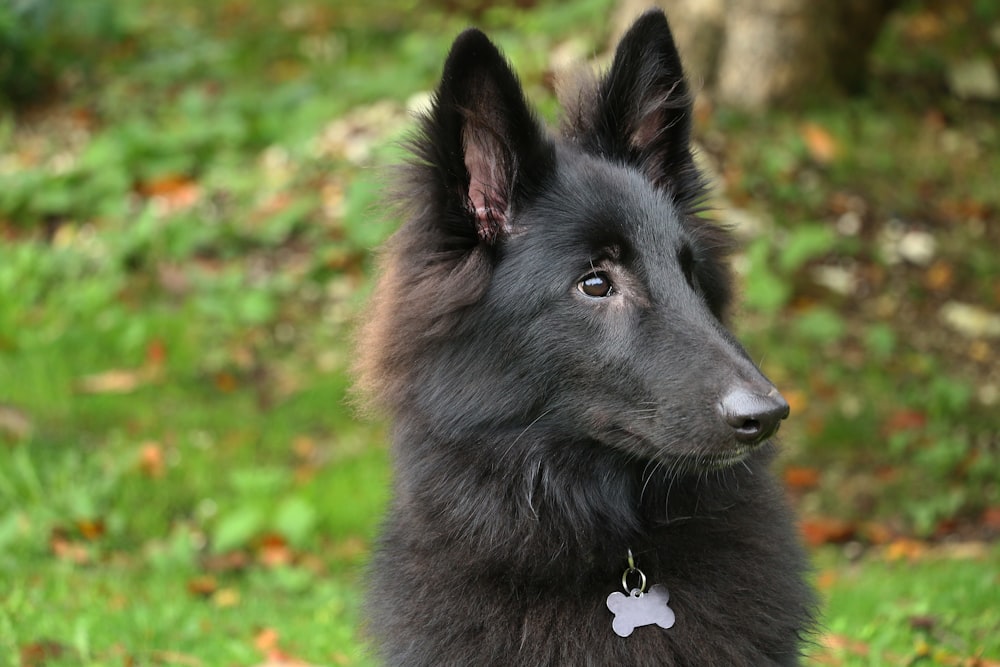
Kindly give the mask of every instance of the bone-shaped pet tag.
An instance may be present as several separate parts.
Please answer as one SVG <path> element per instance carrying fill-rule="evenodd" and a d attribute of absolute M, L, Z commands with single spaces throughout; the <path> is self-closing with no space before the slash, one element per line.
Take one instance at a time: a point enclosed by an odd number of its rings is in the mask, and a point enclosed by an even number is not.
<path fill-rule="evenodd" d="M 675 614 L 668 605 L 669 593 L 666 587 L 661 585 L 654 585 L 644 592 L 637 588 L 631 590 L 629 596 L 619 592 L 611 593 L 607 599 L 607 606 L 614 615 L 612 626 L 615 633 L 622 637 L 628 637 L 636 627 L 655 624 L 666 630 L 675 624 Z"/>

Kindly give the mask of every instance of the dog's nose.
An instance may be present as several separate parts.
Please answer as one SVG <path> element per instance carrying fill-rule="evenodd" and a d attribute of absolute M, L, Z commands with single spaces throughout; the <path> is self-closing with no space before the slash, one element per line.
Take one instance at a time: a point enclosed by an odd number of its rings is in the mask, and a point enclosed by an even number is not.
<path fill-rule="evenodd" d="M 739 442 L 752 445 L 757 444 L 771 437 L 777 432 L 781 421 L 789 415 L 790 409 L 788 403 L 774 387 L 766 394 L 757 393 L 747 388 L 737 388 L 725 395 L 719 403 L 719 408 L 726 423 L 732 427 Z"/>

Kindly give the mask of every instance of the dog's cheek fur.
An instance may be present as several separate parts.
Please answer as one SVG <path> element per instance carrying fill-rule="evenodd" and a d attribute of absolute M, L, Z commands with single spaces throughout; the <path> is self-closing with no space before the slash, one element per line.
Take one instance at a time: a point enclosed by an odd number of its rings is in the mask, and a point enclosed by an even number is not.
<path fill-rule="evenodd" d="M 426 362 L 425 351 L 435 343 L 453 335 L 462 310 L 479 300 L 489 285 L 493 265 L 488 248 L 477 248 L 465 255 L 429 262 L 405 249 L 414 247 L 410 237 L 415 235 L 413 228 L 404 228 L 391 241 L 382 256 L 381 269 L 370 307 L 370 316 L 359 330 L 357 347 L 359 354 L 354 369 L 357 380 L 356 390 L 369 407 L 382 411 L 406 404 L 411 395 L 412 372 Z"/>

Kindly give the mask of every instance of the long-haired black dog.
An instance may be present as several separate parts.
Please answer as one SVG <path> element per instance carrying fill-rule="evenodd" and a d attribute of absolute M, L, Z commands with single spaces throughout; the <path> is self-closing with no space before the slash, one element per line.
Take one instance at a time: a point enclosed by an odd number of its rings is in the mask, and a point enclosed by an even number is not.
<path fill-rule="evenodd" d="M 691 101 L 666 18 L 655 10 L 642 16 L 621 41 L 609 72 L 575 94 L 559 139 L 548 135 L 530 108 L 507 61 L 483 33 L 470 28 L 455 40 L 406 175 L 407 222 L 390 241 L 371 319 L 362 336 L 361 384 L 394 419 L 395 496 L 372 565 L 368 632 L 381 659 L 392 665 L 795 665 L 812 622 L 813 596 L 803 577 L 807 565 L 780 489 L 767 470 L 772 438 L 789 406 L 723 325 L 730 294 L 726 235 L 697 214 L 705 187 L 690 155 Z"/>

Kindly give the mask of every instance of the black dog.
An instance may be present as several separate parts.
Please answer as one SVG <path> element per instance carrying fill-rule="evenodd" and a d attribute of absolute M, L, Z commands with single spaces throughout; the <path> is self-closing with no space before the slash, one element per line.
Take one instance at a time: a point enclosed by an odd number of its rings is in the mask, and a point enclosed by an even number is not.
<path fill-rule="evenodd" d="M 527 104 L 518 80 L 497 48 L 476 29 L 461 33 L 452 47 L 432 109 L 423 122 L 403 195 L 408 221 L 390 242 L 372 318 L 362 338 L 361 383 L 394 418 L 395 494 L 373 564 L 368 629 L 379 657 L 392 665 L 761 665 L 798 663 L 802 638 L 811 629 L 814 598 L 804 579 L 806 563 L 780 489 L 766 469 L 773 452 L 769 441 L 789 407 L 722 324 L 730 297 L 726 234 L 697 215 L 705 191 L 690 151 L 691 101 L 666 18 L 656 10 L 641 17 L 621 41 L 609 72 L 572 100 L 560 139 L 549 137 Z"/>

